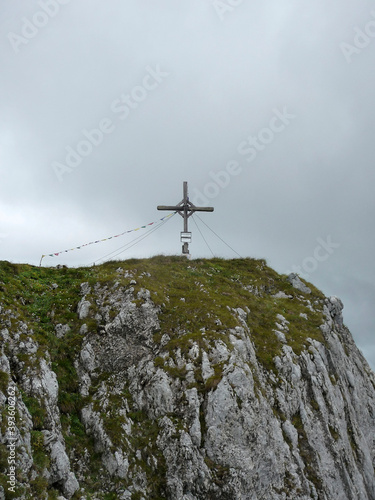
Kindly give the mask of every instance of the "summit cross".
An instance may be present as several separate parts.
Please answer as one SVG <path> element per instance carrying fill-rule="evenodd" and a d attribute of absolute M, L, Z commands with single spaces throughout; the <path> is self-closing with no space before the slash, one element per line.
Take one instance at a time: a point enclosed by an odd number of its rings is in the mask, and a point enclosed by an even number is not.
<path fill-rule="evenodd" d="M 188 246 L 191 241 L 191 232 L 188 232 L 188 219 L 193 213 L 198 211 L 205 212 L 213 212 L 215 208 L 211 207 L 196 207 L 193 203 L 189 201 L 188 192 L 188 184 L 185 180 L 183 183 L 183 199 L 178 205 L 174 206 L 166 206 L 162 205 L 157 207 L 158 210 L 165 210 L 178 212 L 182 216 L 184 220 L 184 229 L 181 233 L 181 242 L 183 243 L 182 250 L 183 255 L 189 256 L 189 246 Z"/>

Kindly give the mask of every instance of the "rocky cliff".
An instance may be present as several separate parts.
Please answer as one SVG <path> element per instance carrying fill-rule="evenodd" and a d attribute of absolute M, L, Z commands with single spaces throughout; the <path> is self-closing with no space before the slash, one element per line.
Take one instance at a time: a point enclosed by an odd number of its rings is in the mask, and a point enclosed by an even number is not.
<path fill-rule="evenodd" d="M 375 500 L 375 377 L 343 323 L 341 301 L 335 297 L 327 298 L 313 286 L 302 282 L 296 275 L 283 276 L 268 268 L 263 260 L 187 260 L 182 258 L 158 257 L 146 260 L 132 260 L 79 269 L 43 268 L 0 262 L 0 473 L 0 498 L 81 499 L 150 499 L 347 500 Z"/>

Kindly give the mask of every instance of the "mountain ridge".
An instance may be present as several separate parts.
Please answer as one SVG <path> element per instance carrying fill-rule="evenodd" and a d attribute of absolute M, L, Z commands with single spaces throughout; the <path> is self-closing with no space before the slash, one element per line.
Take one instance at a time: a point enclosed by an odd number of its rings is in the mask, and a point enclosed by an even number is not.
<path fill-rule="evenodd" d="M 296 275 L 279 275 L 261 259 L 188 259 L 181 257 L 156 256 L 150 259 L 119 261 L 89 268 L 42 268 L 0 261 L 0 333 L 2 340 L 0 363 L 1 453 L 9 459 L 9 388 L 14 389 L 16 405 L 16 491 L 10 491 L 6 473 L 10 463 L 2 459 L 0 474 L 0 498 L 44 498 L 199 499 L 375 499 L 375 377 L 342 320 L 342 302 L 336 297 L 328 297 Z"/>

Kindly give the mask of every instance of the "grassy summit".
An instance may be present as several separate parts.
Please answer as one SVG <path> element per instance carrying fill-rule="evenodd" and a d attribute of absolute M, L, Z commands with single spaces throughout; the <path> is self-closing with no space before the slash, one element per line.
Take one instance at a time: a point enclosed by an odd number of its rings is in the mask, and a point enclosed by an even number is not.
<path fill-rule="evenodd" d="M 117 317 L 121 304 L 113 298 L 117 291 L 130 292 L 133 301 L 138 308 L 147 300 L 147 289 L 153 302 L 157 306 L 160 329 L 153 333 L 154 351 L 154 366 L 163 370 L 173 379 L 178 379 L 186 390 L 194 386 L 202 396 L 215 389 L 223 376 L 223 362 L 212 366 L 214 374 L 206 380 L 202 377 L 202 352 L 209 352 L 217 341 L 225 343 L 229 352 L 234 348 L 228 337 L 239 328 L 248 327 L 258 360 L 268 374 L 277 373 L 273 359 L 282 352 L 283 341 L 275 334 L 279 314 L 288 322 L 288 329 L 284 331 L 285 341 L 297 355 L 309 346 L 308 338 L 325 343 L 320 327 L 324 320 L 323 311 L 324 295 L 309 283 L 312 294 L 305 294 L 292 287 L 285 275 L 280 275 L 266 265 L 264 260 L 248 259 L 206 259 L 188 260 L 182 257 L 157 256 L 149 259 L 133 259 L 125 261 L 112 261 L 99 266 L 76 268 L 41 268 L 23 264 L 14 264 L 4 261 L 0 262 L 0 330 L 7 329 L 10 338 L 26 345 L 30 338 L 37 343 L 37 351 L 31 355 L 18 351 L 16 355 L 23 374 L 38 368 L 40 358 L 50 358 L 59 383 L 58 407 L 60 411 L 62 428 L 68 451 L 77 456 L 89 452 L 91 462 L 90 469 L 81 485 L 87 492 L 94 492 L 106 482 L 98 483 L 98 472 L 101 467 L 100 456 L 91 437 L 87 434 L 81 420 L 81 409 L 93 402 L 95 411 L 100 412 L 104 428 L 114 445 L 126 449 L 130 462 L 143 468 L 153 485 L 154 491 L 163 491 L 164 475 L 153 476 L 146 463 L 138 464 L 136 450 L 144 449 L 157 458 L 162 469 L 165 465 L 163 456 L 157 448 L 158 424 L 135 404 L 126 385 L 122 393 L 109 395 L 111 410 L 104 411 L 98 395 L 103 383 L 111 387 L 112 375 L 102 368 L 93 376 L 90 394 L 84 397 L 79 392 L 79 379 L 75 367 L 87 332 L 100 338 L 103 331 L 103 313 L 108 323 Z M 46 421 L 46 411 L 42 401 L 23 393 L 23 399 L 32 417 L 33 425 L 31 440 L 36 478 L 31 486 L 34 496 L 39 497 L 48 487 L 42 472 L 50 463 L 43 446 L 43 431 Z M 200 353 L 194 368 L 194 382 L 186 383 L 186 368 L 177 360 L 186 357 L 193 345 L 198 346 Z M 127 417 L 133 423 L 131 443 L 125 439 L 122 431 L 123 420 L 118 411 L 126 398 L 129 411 Z M 77 312 L 77 307 L 82 298 L 81 283 L 89 283 L 90 289 L 85 298 L 91 303 L 89 315 L 81 320 Z M 0 390 L 6 391 L 8 374 L 0 370 Z M 184 424 L 179 415 L 173 415 L 173 421 L 182 428 Z M 64 335 L 56 335 L 58 325 L 65 327 Z M 5 342 L 4 353 L 10 355 L 9 342 Z M 5 477 L 0 473 L 0 484 L 5 485 Z M 203 435 L 205 426 L 203 416 L 201 423 Z M 108 500 L 115 497 L 108 493 Z"/>
<path fill-rule="evenodd" d="M 112 261 L 99 266 L 76 268 L 41 268 L 28 265 L 0 262 L 0 301 L 4 309 L 10 308 L 17 316 L 12 321 L 15 327 L 21 319 L 32 327 L 40 345 L 50 349 L 58 343 L 54 334 L 56 324 L 68 324 L 73 332 L 77 332 L 84 321 L 77 318 L 77 305 L 81 297 L 80 284 L 87 281 L 92 287 L 98 283 L 111 288 L 120 286 L 129 287 L 132 280 L 135 294 L 142 288 L 150 291 L 153 302 L 161 307 L 161 334 L 168 333 L 171 337 L 170 348 L 188 348 L 190 339 L 200 337 L 204 327 L 206 338 L 222 335 L 223 331 L 242 324 L 232 313 L 232 309 L 240 308 L 248 312 L 246 320 L 259 358 L 267 368 L 271 368 L 274 356 L 279 353 L 281 343 L 272 331 L 275 327 L 276 314 L 282 314 L 289 323 L 288 343 L 298 355 L 308 337 L 324 342 L 319 327 L 323 321 L 322 312 L 323 294 L 311 285 L 312 294 L 306 295 L 294 289 L 286 279 L 267 266 L 264 260 L 249 259 L 200 259 L 190 261 L 182 257 L 171 257 L 158 256 L 148 259 L 133 259 L 125 261 Z M 282 291 L 289 298 L 277 298 L 273 296 Z M 307 320 L 299 314 L 307 314 Z"/>

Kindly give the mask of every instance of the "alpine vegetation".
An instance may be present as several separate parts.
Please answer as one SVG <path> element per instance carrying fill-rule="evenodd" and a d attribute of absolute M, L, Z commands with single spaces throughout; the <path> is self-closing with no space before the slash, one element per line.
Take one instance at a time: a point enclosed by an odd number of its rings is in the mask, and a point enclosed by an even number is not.
<path fill-rule="evenodd" d="M 109 262 L 100 266 L 76 269 L 36 267 L 0 261 L 0 458 L 0 499 L 30 499 L 221 500 L 238 499 L 297 500 L 375 500 L 375 377 L 342 320 L 343 303 L 336 297 L 327 297 L 296 274 L 279 275 L 262 260 L 248 259 L 223 260 L 157 256 L 149 259 Z"/>

